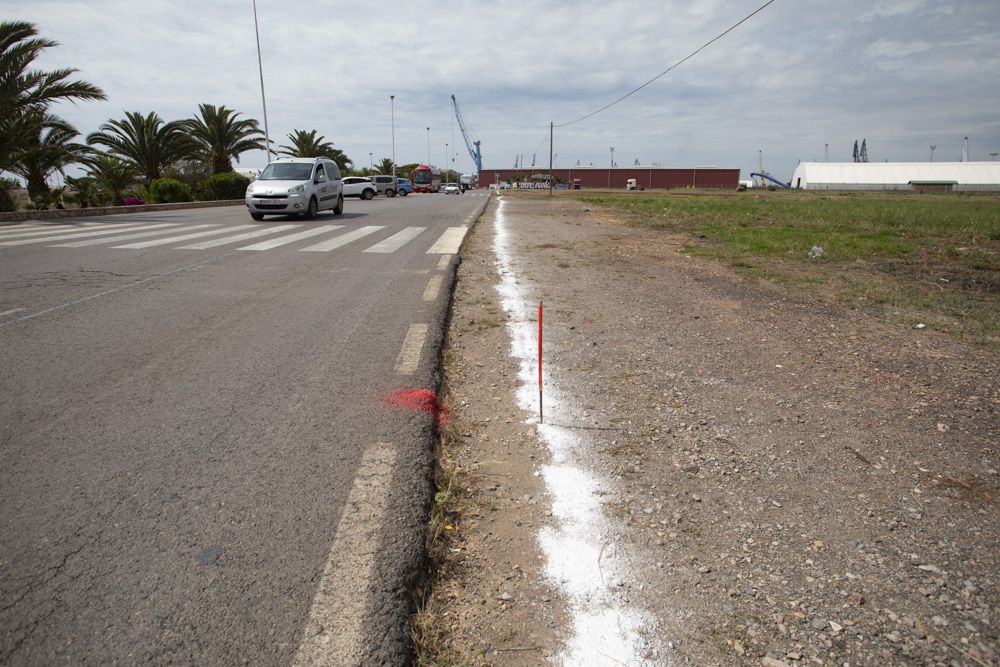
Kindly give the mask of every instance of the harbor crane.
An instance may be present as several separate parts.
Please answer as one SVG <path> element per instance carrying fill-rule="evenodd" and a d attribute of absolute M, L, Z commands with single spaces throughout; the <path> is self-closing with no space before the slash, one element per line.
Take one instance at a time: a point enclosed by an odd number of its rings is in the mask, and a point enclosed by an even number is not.
<path fill-rule="evenodd" d="M 453 93 L 451 96 L 457 121 L 463 138 L 469 153 L 476 167 L 477 178 L 482 170 L 482 160 L 480 147 L 481 143 L 477 138 L 474 142 L 471 138 L 466 124 L 459 109 L 455 95 Z"/>

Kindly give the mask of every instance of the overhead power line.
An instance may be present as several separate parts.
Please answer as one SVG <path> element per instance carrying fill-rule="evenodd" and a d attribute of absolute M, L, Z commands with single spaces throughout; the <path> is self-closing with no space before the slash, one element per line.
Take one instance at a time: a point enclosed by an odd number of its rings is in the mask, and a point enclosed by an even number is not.
<path fill-rule="evenodd" d="M 633 90 L 591 113 L 566 123 L 554 125 L 557 127 L 565 127 L 582 121 L 592 117 L 602 112 L 624 100 L 651 84 L 696 55 L 703 50 L 729 33 L 772 4 L 776 0 L 769 0 L 754 11 L 685 57 Z"/>

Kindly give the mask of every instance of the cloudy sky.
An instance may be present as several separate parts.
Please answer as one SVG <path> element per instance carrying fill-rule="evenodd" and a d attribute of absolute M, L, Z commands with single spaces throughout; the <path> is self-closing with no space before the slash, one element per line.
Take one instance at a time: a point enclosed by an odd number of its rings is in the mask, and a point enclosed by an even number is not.
<path fill-rule="evenodd" d="M 518 155 L 548 164 L 548 122 L 555 122 L 556 166 L 608 165 L 612 145 L 616 164 L 715 165 L 755 171 L 760 149 L 767 170 L 789 179 L 798 160 L 822 160 L 827 143 L 831 161 L 850 161 L 854 139 L 866 138 L 871 161 L 927 160 L 930 144 L 936 144 L 935 161 L 960 159 L 962 138 L 968 135 L 972 160 L 987 160 L 1000 146 L 1000 3 L 996 0 L 778 0 L 708 49 L 623 102 L 585 121 L 568 124 L 640 86 L 760 6 L 766 0 L 626 0 L 367 2 L 257 0 L 271 138 L 281 144 L 292 129 L 316 129 L 361 166 L 391 154 L 390 95 L 394 95 L 396 162 L 427 161 L 440 165 L 451 155 L 458 170 L 473 168 L 453 115 L 450 96 L 455 94 L 471 131 L 481 140 L 485 168 L 512 168 Z M 0 0 L 0 18 L 36 22 L 42 35 L 60 42 L 39 61 L 43 68 L 71 66 L 108 93 L 108 102 L 60 105 L 58 111 L 85 134 L 127 110 L 155 111 L 168 120 L 192 116 L 200 103 L 222 104 L 262 120 L 251 0 Z M 240 166 L 262 166 L 264 154 L 244 154 Z"/>

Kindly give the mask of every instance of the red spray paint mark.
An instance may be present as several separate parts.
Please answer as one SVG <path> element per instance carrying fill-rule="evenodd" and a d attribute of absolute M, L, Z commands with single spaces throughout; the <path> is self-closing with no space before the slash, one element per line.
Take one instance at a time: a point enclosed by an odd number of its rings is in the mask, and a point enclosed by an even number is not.
<path fill-rule="evenodd" d="M 382 399 L 387 403 L 393 406 L 410 410 L 424 412 L 432 416 L 440 427 L 447 426 L 449 419 L 448 409 L 439 403 L 435 392 L 427 389 L 401 388 L 386 394 Z"/>

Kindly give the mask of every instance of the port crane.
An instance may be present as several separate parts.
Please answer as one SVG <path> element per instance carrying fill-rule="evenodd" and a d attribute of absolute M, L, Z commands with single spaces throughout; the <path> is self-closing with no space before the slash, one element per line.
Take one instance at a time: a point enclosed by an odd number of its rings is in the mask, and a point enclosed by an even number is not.
<path fill-rule="evenodd" d="M 460 130 L 468 151 L 476 167 L 477 178 L 482 170 L 482 160 L 480 147 L 481 143 L 478 139 L 472 140 L 465 122 L 459 109 L 455 95 L 452 93 L 451 98 L 453 103 L 455 114 Z"/>

